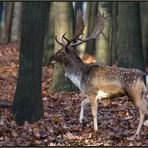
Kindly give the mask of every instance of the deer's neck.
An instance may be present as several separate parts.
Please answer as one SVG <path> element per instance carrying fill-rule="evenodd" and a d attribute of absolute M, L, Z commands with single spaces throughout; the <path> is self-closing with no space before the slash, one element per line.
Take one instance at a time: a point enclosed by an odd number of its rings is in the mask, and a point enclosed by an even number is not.
<path fill-rule="evenodd" d="M 65 76 L 69 78 L 73 83 L 73 84 L 81 90 L 81 79 L 84 72 L 85 70 L 86 72 L 87 66 L 84 62 L 83 64 L 83 62 L 77 54 L 75 52 L 75 56 L 74 54 L 70 59 L 65 62 L 67 63 L 64 63 L 65 71 Z"/>

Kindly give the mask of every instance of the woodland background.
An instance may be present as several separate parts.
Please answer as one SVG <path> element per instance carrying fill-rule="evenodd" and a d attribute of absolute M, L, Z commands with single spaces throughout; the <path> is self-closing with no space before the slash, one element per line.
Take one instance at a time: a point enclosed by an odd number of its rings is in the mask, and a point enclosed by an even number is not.
<path fill-rule="evenodd" d="M 94 64 L 125 67 L 130 68 L 137 68 L 148 72 L 148 2 L 79 2 L 0 2 L 0 116 L 0 145 L 5 146 L 45 146 L 68 145 L 78 146 L 79 145 L 116 146 L 136 146 L 147 145 L 148 141 L 147 127 L 143 127 L 141 133 L 141 138 L 134 141 L 127 140 L 135 132 L 139 119 L 139 115 L 136 108 L 133 103 L 128 100 L 128 97 L 116 98 L 113 100 L 107 99 L 100 102 L 98 112 L 98 120 L 99 130 L 96 134 L 93 129 L 92 117 L 89 104 L 86 110 L 87 122 L 83 125 L 79 124 L 80 103 L 85 97 L 64 75 L 63 67 L 56 63 L 54 67 L 48 64 L 48 59 L 52 54 L 60 49 L 53 38 L 56 34 L 59 40 L 65 32 L 67 37 L 71 37 L 74 31 L 75 26 L 76 10 L 81 9 L 84 13 L 84 19 L 86 26 L 84 32 L 84 37 L 88 36 L 91 32 L 93 28 L 94 20 L 95 16 L 99 11 L 105 15 L 110 14 L 103 32 L 97 39 L 79 46 L 75 49 L 86 64 Z"/>

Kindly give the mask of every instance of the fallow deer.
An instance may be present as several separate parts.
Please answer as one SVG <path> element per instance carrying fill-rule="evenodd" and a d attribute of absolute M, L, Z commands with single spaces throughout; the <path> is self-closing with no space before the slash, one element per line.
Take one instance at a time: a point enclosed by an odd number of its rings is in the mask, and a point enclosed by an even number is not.
<path fill-rule="evenodd" d="M 138 107 L 140 115 L 140 119 L 138 127 L 136 132 L 134 138 L 139 135 L 142 125 L 144 121 L 145 114 L 148 115 L 148 106 L 147 101 L 144 96 L 147 91 L 148 93 L 148 75 L 144 72 L 140 70 L 136 69 L 131 69 L 114 67 L 104 66 L 92 66 L 85 64 L 77 54 L 73 47 L 89 41 L 93 39 L 96 39 L 99 34 L 103 31 L 105 24 L 105 20 L 109 17 L 99 14 L 96 16 L 96 20 L 94 28 L 90 36 L 85 39 L 79 38 L 83 33 L 84 27 L 85 27 L 83 19 L 83 13 L 78 9 L 76 20 L 76 27 L 75 32 L 73 36 L 70 40 L 65 37 L 65 33 L 62 37 L 62 42 L 58 41 L 57 36 L 55 36 L 55 41 L 63 47 L 49 59 L 49 63 L 53 63 L 58 62 L 64 65 L 65 70 L 65 74 L 73 83 L 77 87 L 88 97 L 81 102 L 81 108 L 79 122 L 82 123 L 84 118 L 84 106 L 90 102 L 93 118 L 94 124 L 94 128 L 97 132 L 98 128 L 97 121 L 97 101 L 104 98 L 117 97 L 127 95 L 135 104 Z"/>

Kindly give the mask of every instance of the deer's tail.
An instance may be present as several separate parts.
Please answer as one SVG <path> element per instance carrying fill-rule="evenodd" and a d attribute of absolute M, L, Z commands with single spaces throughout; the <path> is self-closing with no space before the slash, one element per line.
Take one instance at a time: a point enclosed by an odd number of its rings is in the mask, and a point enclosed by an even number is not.
<path fill-rule="evenodd" d="M 143 94 L 143 100 L 145 104 L 147 106 L 146 109 L 147 107 L 146 111 L 147 117 L 148 115 L 148 74 L 147 74 L 144 76 L 145 86 Z"/>
<path fill-rule="evenodd" d="M 145 77 L 146 85 L 147 93 L 148 91 L 148 73 Z"/>
<path fill-rule="evenodd" d="M 144 103 L 146 104 L 147 108 L 146 112 L 145 112 L 148 117 L 148 73 L 145 77 L 146 88 L 144 93 L 143 96 Z M 143 125 L 147 127 L 148 127 L 148 120 L 144 121 Z"/>

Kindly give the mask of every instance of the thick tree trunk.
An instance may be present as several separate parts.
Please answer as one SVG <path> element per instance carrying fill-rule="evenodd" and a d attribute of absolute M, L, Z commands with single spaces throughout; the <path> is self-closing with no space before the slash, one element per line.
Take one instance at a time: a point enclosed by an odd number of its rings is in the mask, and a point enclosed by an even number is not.
<path fill-rule="evenodd" d="M 148 71 L 148 2 L 140 2 L 140 6 L 141 10 L 140 8 L 141 16 L 141 20 L 142 34 L 142 43 L 144 55 L 144 61 L 147 73 Z"/>
<path fill-rule="evenodd" d="M 49 7 L 47 2 L 24 2 L 23 4 L 22 17 L 21 42 L 20 52 L 19 73 L 15 95 L 13 104 L 12 109 L 14 115 L 15 113 L 15 119 L 17 123 L 21 125 L 25 121 L 34 122 L 39 120 L 43 115 L 43 106 L 41 89 L 42 77 L 41 78 L 42 72 L 42 67 L 43 49 L 43 45 L 45 33 L 45 24 L 48 14 L 48 7 Z"/>
<path fill-rule="evenodd" d="M 124 67 L 132 67 L 139 68 L 143 69 L 144 65 L 143 51 L 142 48 L 141 32 L 140 19 L 139 2 L 118 2 L 118 31 L 116 43 L 117 43 L 117 49 L 118 61 L 118 65 Z"/>
<path fill-rule="evenodd" d="M 110 16 L 107 20 L 105 24 L 104 30 L 103 31 L 100 35 L 98 40 L 96 40 L 96 58 L 97 64 L 102 65 L 111 65 L 111 37 L 112 21 L 112 2 L 99 2 L 98 8 L 101 14 L 105 13 L 103 14 L 107 15 L 110 14 Z"/>
<path fill-rule="evenodd" d="M 66 33 L 66 37 L 68 38 L 72 37 L 73 31 L 73 17 L 72 6 L 72 2 L 54 2 L 54 7 L 55 13 L 54 13 L 56 17 L 55 20 L 55 36 L 56 34 L 59 40 L 60 40 L 63 34 Z M 52 88 L 51 86 L 50 91 L 54 92 L 59 91 L 71 91 L 78 90 L 72 83 L 69 79 L 65 77 L 65 71 L 62 65 L 61 65 L 57 63 L 54 66 L 53 79 Z M 56 52 L 61 48 L 59 44 L 55 41 L 55 52 Z"/>

